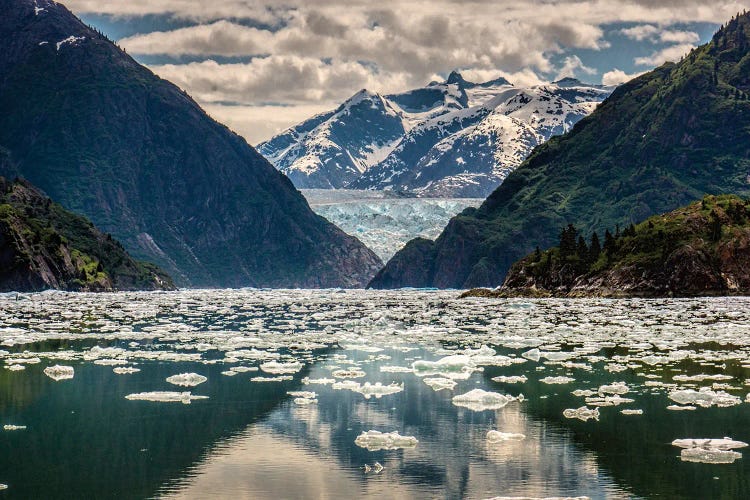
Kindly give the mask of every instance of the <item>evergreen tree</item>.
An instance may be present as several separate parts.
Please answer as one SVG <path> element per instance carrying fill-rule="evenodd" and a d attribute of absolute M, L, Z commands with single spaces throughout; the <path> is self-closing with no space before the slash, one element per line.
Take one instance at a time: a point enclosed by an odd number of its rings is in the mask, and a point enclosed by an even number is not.
<path fill-rule="evenodd" d="M 603 249 L 611 256 L 615 249 L 616 245 L 615 239 L 608 229 L 605 232 L 605 236 Z"/>
<path fill-rule="evenodd" d="M 577 238 L 578 232 L 572 224 L 570 224 L 560 233 L 560 242 L 559 246 L 560 252 L 560 257 L 563 261 L 568 257 L 576 254 L 577 248 Z"/>
<path fill-rule="evenodd" d="M 589 250 L 584 237 L 579 235 L 577 245 L 576 253 L 581 263 L 587 263 L 589 258 Z"/>
<path fill-rule="evenodd" d="M 601 244 L 598 235 L 595 231 L 591 238 L 591 243 L 589 251 L 589 259 L 591 263 L 595 263 L 598 259 L 601 253 Z"/>

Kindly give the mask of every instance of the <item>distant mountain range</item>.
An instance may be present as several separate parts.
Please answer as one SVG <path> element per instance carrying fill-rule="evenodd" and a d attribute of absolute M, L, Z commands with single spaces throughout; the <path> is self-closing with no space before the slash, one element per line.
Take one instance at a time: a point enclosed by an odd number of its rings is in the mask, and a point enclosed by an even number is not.
<path fill-rule="evenodd" d="M 366 283 L 382 264 L 378 257 L 357 240 L 314 213 L 293 185 L 240 137 L 212 119 L 185 93 L 139 64 L 102 35 L 84 24 L 61 4 L 48 0 L 0 0 L 0 176 L 26 178 L 64 207 L 85 216 L 104 231 L 113 235 L 136 257 L 153 261 L 169 272 L 180 286 L 224 287 L 245 286 L 270 287 L 358 287 Z"/>
<path fill-rule="evenodd" d="M 363 89 L 334 110 L 314 117 L 259 145 L 258 150 L 293 181 L 298 188 L 347 188 L 407 192 L 423 197 L 487 197 L 512 170 L 519 166 L 535 146 L 569 130 L 612 92 L 611 88 L 584 84 L 574 79 L 564 79 L 550 84 L 518 88 L 502 78 L 479 84 L 466 81 L 459 72 L 453 72 L 445 82 L 433 82 L 425 87 L 399 94 L 381 95 Z"/>
<path fill-rule="evenodd" d="M 580 121 L 570 132 L 541 146 L 477 209 L 468 209 L 452 219 L 436 241 L 421 239 L 411 241 L 387 263 L 370 285 L 376 289 L 407 286 L 453 288 L 500 285 L 511 265 L 536 247 L 546 248 L 557 242 L 561 229 L 572 223 L 585 234 L 637 222 L 655 214 L 668 212 L 710 194 L 733 193 L 747 198 L 750 194 L 750 15 L 740 15 L 715 34 L 711 42 L 694 50 L 678 63 L 668 63 L 621 86 L 588 117 Z"/>

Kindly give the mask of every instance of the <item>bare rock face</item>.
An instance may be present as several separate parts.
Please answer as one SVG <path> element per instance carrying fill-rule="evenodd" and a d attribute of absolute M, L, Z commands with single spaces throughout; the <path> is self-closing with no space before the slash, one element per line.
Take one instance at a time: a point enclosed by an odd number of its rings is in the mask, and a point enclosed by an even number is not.
<path fill-rule="evenodd" d="M 363 287 L 381 266 L 380 260 L 359 242 L 314 213 L 292 183 L 235 133 L 210 118 L 187 94 L 140 65 L 103 36 L 85 25 L 61 4 L 46 0 L 0 0 L 0 151 L 0 175 L 24 177 L 65 207 L 87 217 L 98 227 L 116 237 L 134 256 L 155 262 L 168 271 L 181 286 L 229 287 L 242 286 L 273 287 Z"/>

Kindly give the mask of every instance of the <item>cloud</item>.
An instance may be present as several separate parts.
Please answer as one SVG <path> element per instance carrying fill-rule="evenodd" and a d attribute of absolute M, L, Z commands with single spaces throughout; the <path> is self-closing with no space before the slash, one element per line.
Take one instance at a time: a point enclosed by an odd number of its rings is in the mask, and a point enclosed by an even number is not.
<path fill-rule="evenodd" d="M 585 66 L 579 57 L 574 55 L 565 58 L 562 65 L 558 70 L 557 75 L 554 79 L 559 80 L 568 77 L 576 77 L 577 73 L 584 73 L 589 75 L 596 74 L 596 69 Z"/>
<path fill-rule="evenodd" d="M 655 52 L 648 56 L 642 57 L 638 57 L 634 59 L 635 64 L 639 66 L 651 66 L 649 67 L 659 66 L 667 62 L 676 62 L 696 47 L 690 43 L 670 46 Z"/>
<path fill-rule="evenodd" d="M 203 108 L 216 120 L 227 125 L 231 129 L 243 137 L 252 145 L 256 145 L 276 135 L 286 129 L 315 115 L 335 108 L 339 104 L 335 102 L 323 102 L 314 104 L 282 105 L 258 105 L 204 104 Z"/>
<path fill-rule="evenodd" d="M 674 43 L 679 44 L 696 43 L 700 40 L 700 36 L 696 33 L 691 31 L 685 31 L 671 30 L 652 25 L 637 25 L 632 27 L 620 30 L 619 33 L 630 39 L 637 41 L 649 41 L 652 43 Z"/>
<path fill-rule="evenodd" d="M 602 84 L 609 86 L 615 86 L 629 81 L 643 74 L 643 72 L 640 73 L 628 74 L 621 70 L 616 68 L 612 70 L 603 74 L 602 79 Z"/>

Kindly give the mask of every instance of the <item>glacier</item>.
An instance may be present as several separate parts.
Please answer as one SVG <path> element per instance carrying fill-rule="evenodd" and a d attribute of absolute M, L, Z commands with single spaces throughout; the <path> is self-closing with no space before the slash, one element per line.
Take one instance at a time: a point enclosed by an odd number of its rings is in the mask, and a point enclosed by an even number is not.
<path fill-rule="evenodd" d="M 420 237 L 432 239 L 436 238 L 451 218 L 467 208 L 479 206 L 484 200 L 479 198 L 418 198 L 401 196 L 396 193 L 387 191 L 349 190 L 340 189 L 306 189 L 301 191 L 314 211 L 336 225 L 348 234 L 356 237 L 380 257 L 385 262 L 413 238 Z"/>

